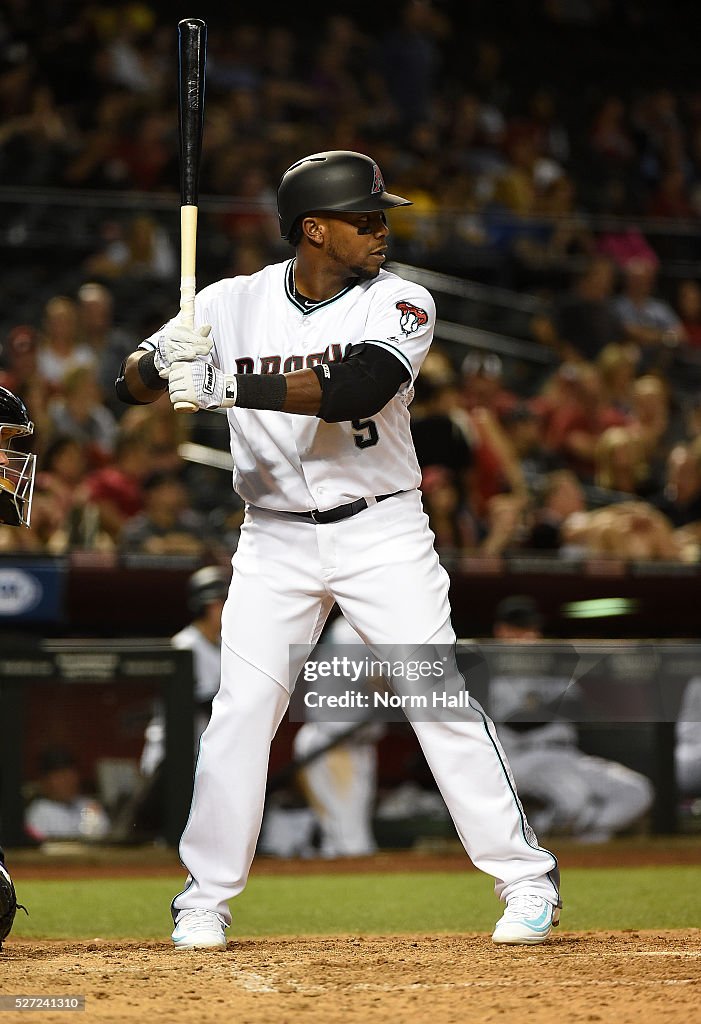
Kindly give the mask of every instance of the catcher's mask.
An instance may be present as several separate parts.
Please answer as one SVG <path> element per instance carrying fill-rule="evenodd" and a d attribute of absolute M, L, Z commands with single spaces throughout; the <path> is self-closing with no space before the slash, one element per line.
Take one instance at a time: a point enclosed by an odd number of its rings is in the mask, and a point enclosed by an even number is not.
<path fill-rule="evenodd" d="M 29 527 L 36 463 L 36 456 L 32 453 L 26 453 L 12 448 L 16 440 L 33 435 L 34 425 L 30 420 L 24 403 L 8 389 L 0 386 L 0 524 L 15 526 L 23 525 Z"/>

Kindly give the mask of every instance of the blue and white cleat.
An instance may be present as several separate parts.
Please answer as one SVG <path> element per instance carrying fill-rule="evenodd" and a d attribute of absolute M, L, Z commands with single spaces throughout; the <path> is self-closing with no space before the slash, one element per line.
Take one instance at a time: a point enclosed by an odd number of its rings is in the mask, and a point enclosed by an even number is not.
<path fill-rule="evenodd" d="M 204 949 L 225 949 L 227 944 L 225 933 L 225 921 L 220 915 L 214 912 L 201 909 L 181 911 L 171 937 L 176 949 L 181 950 Z"/>
<path fill-rule="evenodd" d="M 553 927 L 557 926 L 560 913 L 559 909 L 539 895 L 523 893 L 514 895 L 507 900 L 506 910 L 496 925 L 492 937 L 493 943 L 504 944 L 539 944 L 547 939 Z"/>

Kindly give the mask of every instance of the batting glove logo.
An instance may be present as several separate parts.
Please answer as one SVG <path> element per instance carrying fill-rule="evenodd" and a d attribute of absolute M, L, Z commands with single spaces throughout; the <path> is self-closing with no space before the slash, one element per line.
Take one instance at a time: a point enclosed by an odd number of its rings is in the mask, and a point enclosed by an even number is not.
<path fill-rule="evenodd" d="M 428 315 L 426 311 L 406 301 L 401 301 L 396 303 L 396 307 L 400 312 L 400 327 L 404 335 L 407 336 L 418 331 L 420 327 L 428 324 Z"/>
<path fill-rule="evenodd" d="M 203 381 L 203 393 L 210 395 L 214 394 L 215 384 L 215 375 L 214 370 L 211 364 L 205 364 L 205 373 Z"/>

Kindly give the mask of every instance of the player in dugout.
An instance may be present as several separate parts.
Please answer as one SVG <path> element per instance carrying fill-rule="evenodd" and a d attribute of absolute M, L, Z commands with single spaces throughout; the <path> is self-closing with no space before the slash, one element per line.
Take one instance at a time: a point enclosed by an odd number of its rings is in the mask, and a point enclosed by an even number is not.
<path fill-rule="evenodd" d="M 334 603 L 372 651 L 401 667 L 416 659 L 446 659 L 442 677 L 429 682 L 462 701 L 466 691 L 455 660 L 448 577 L 437 556 L 419 488 L 421 477 L 408 424 L 413 385 L 433 336 L 436 306 L 427 289 L 386 270 L 389 229 L 386 212 L 410 202 L 387 191 L 379 165 L 367 155 L 350 151 L 331 151 L 303 157 L 285 171 L 278 187 L 279 228 L 295 254 L 252 275 L 216 281 L 196 295 L 194 331 L 177 316 L 144 342 L 125 360 L 115 387 L 126 403 L 150 403 L 168 391 L 175 410 L 225 409 L 235 466 L 233 485 L 247 506 L 222 619 L 222 680 L 200 748 L 191 813 L 179 847 L 188 882 L 172 903 L 174 947 L 224 949 L 231 916 L 229 901 L 245 889 L 264 810 L 270 745 L 288 705 L 291 689 Z M 496 943 L 543 943 L 558 920 L 561 907 L 557 858 L 540 845 L 526 818 L 492 722 L 471 698 L 459 713 L 420 712 L 410 720 L 470 859 L 495 880 L 495 893 L 507 905 L 491 936 Z M 388 682 L 406 697 L 406 675 L 399 671 Z"/>

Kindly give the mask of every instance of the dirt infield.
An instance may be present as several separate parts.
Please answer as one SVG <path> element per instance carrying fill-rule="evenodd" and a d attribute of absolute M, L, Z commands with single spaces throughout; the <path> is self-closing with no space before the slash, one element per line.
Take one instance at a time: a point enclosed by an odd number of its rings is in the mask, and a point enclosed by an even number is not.
<path fill-rule="evenodd" d="M 33 943 L 11 940 L 0 955 L 0 992 L 86 995 L 86 1014 L 76 1019 L 124 1024 L 157 1018 L 169 1024 L 235 1022 L 239 1024 L 395 1024 L 477 1024 L 531 1020 L 536 1024 L 599 1022 L 606 1024 L 678 1023 L 696 1020 L 701 998 L 701 929 L 680 931 L 561 933 L 541 947 L 495 947 L 486 935 L 291 938 L 230 941 L 226 952 L 176 952 L 166 943 Z M 66 1012 L 42 1012 L 38 1019 L 49 1024 L 64 1024 L 75 1017 Z M 26 1020 L 26 1013 L 2 1013 L 3 1024 Z"/>

